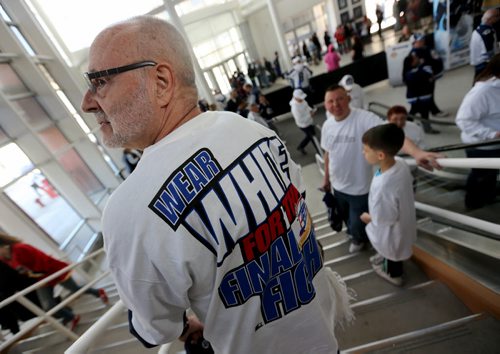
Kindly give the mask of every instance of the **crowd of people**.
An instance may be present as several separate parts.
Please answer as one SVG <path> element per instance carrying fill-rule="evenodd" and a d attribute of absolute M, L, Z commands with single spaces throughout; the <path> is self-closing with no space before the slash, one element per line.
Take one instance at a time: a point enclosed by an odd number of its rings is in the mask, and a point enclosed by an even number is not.
<path fill-rule="evenodd" d="M 268 103 L 255 86 L 235 76 L 241 87 L 235 87 L 224 111 L 202 111 L 198 108 L 193 67 L 185 67 L 190 52 L 174 26 L 157 18 L 141 16 L 110 26 L 97 36 L 90 49 L 89 67 L 102 69 L 103 63 L 119 63 L 126 47 L 129 56 L 145 56 L 155 63 L 154 67 L 137 67 L 133 72 L 114 77 L 123 85 L 103 86 L 91 80 L 81 108 L 102 118 L 101 131 L 105 145 L 134 147 L 143 151 L 140 163 L 110 198 L 103 216 L 103 233 L 111 270 L 121 298 L 128 309 L 131 332 L 148 348 L 178 338 L 189 341 L 203 337 L 210 342 L 215 352 L 263 353 L 294 352 L 335 353 L 338 348 L 334 333 L 337 305 L 349 307 L 335 295 L 335 289 L 345 289 L 338 278 L 330 276 L 323 266 L 321 253 L 304 197 L 305 191 L 299 168 L 293 161 L 283 141 L 266 126 L 265 116 L 272 116 Z M 381 159 L 364 161 L 362 140 L 366 130 L 383 125 L 383 121 L 364 109 L 351 107 L 348 89 L 354 94 L 354 79 L 347 77 L 341 84 L 326 89 L 324 105 L 330 116 L 323 124 L 319 152 L 325 151 L 326 173 L 323 189 L 334 191 L 352 239 L 351 252 L 360 251 L 381 229 L 379 224 L 388 214 L 368 199 L 371 176 L 370 163 L 380 162 L 382 176 L 405 175 L 405 164 L 394 163 L 394 156 L 401 148 L 426 167 L 435 166 L 438 155 L 421 150 L 395 125 L 386 125 L 401 136 L 388 147 L 378 145 L 388 132 L 378 130 L 363 142 Z M 412 240 L 385 230 L 388 239 L 402 240 L 393 252 L 372 241 L 382 260 L 374 260 L 377 272 L 396 285 L 400 285 L 402 261 L 408 257 Z M 302 78 L 294 84 L 291 110 L 297 124 L 306 134 L 298 149 L 315 140 L 312 117 L 314 111 L 306 101 L 308 84 Z M 382 193 L 392 184 L 392 178 L 382 178 L 373 190 Z M 242 113 L 243 103 L 248 110 L 246 120 L 233 111 Z M 398 228 L 412 227 L 411 217 Z M 406 193 L 400 195 L 404 202 L 412 202 Z M 400 185 L 404 191 L 411 183 L 407 181 Z M 140 195 L 133 193 L 139 185 L 142 191 Z M 100 73 L 86 73 L 95 79 Z M 405 219 L 410 209 L 401 212 Z M 196 314 L 186 314 L 188 307 Z M 278 260 L 281 265 L 269 267 Z M 153 92 L 146 87 L 158 87 Z"/>

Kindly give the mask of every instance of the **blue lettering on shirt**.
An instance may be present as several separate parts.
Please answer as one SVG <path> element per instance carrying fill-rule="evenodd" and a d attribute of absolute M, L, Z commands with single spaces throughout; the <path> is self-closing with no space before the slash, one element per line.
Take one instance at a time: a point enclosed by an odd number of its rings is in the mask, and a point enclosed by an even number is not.
<path fill-rule="evenodd" d="M 312 281 L 323 265 L 315 237 L 312 222 L 303 198 L 290 179 L 290 161 L 284 145 L 276 138 L 264 138 L 252 145 L 228 166 L 224 170 L 208 149 L 200 149 L 170 175 L 151 201 L 149 207 L 175 231 L 181 226 L 215 255 L 218 267 L 222 266 L 227 257 L 235 252 L 240 252 L 242 261 L 240 265 L 227 271 L 217 286 L 220 299 L 227 308 L 243 305 L 253 297 L 260 297 L 262 318 L 265 323 L 273 322 L 313 300 L 316 293 Z"/>

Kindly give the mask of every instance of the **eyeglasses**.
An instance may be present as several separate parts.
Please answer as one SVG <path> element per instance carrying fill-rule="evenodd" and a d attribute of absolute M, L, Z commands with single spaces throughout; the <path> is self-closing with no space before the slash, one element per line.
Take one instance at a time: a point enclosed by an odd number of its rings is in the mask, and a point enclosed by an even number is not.
<path fill-rule="evenodd" d="M 135 63 L 119 67 L 104 70 L 95 72 L 85 72 L 83 75 L 86 81 L 89 90 L 92 94 L 96 93 L 98 88 L 103 87 L 108 81 L 104 79 L 101 79 L 109 76 L 118 74 L 144 67 L 149 66 L 154 66 L 158 64 L 153 61 L 143 61 L 141 62 Z"/>

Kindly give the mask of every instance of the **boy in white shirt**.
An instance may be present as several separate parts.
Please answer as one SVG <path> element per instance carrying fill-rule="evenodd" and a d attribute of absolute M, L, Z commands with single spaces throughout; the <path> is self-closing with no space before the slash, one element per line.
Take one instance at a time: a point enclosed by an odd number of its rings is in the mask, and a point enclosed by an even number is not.
<path fill-rule="evenodd" d="M 366 232 L 377 254 L 369 259 L 375 272 L 384 279 L 395 285 L 399 286 L 403 284 L 403 261 L 410 258 L 412 254 L 412 246 L 416 239 L 416 221 L 412 183 L 412 178 L 409 167 L 395 156 L 401 148 L 405 138 L 403 130 L 394 124 L 385 124 L 369 129 L 362 137 L 364 157 L 370 165 L 379 165 L 371 184 L 369 195 L 369 213 L 364 212 L 361 216 L 361 220 L 367 224 Z"/>

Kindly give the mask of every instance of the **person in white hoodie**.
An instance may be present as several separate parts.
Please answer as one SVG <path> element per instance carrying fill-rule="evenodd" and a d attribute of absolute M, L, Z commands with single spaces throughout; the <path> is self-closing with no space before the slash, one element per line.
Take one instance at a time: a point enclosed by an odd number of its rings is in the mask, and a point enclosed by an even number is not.
<path fill-rule="evenodd" d="M 462 143 L 478 143 L 489 140 L 500 138 L 500 106 L 498 102 L 500 95 L 500 54 L 496 54 L 491 60 L 484 70 L 476 79 L 476 83 L 463 99 L 456 116 L 456 124 L 460 128 Z M 489 169 L 472 169 L 468 177 L 466 185 L 465 206 L 470 209 L 474 209 L 495 201 L 495 193 L 498 174 L 499 170 Z M 465 149 L 468 158 L 500 158 L 500 144 L 481 147 Z"/>
<path fill-rule="evenodd" d="M 297 150 L 301 151 L 304 154 L 306 154 L 305 148 L 311 141 L 318 154 L 322 155 L 322 151 L 315 135 L 315 129 L 312 116 L 316 110 L 316 109 L 311 108 L 305 100 L 308 95 L 300 89 L 295 89 L 293 92 L 293 96 L 290 102 L 291 112 L 297 126 L 304 132 L 305 136 L 303 140 L 298 144 Z"/>
<path fill-rule="evenodd" d="M 339 81 L 339 85 L 343 87 L 348 93 L 351 99 L 350 102 L 350 108 L 359 108 L 364 109 L 364 92 L 360 85 L 356 84 L 352 75 L 346 75 Z"/>

